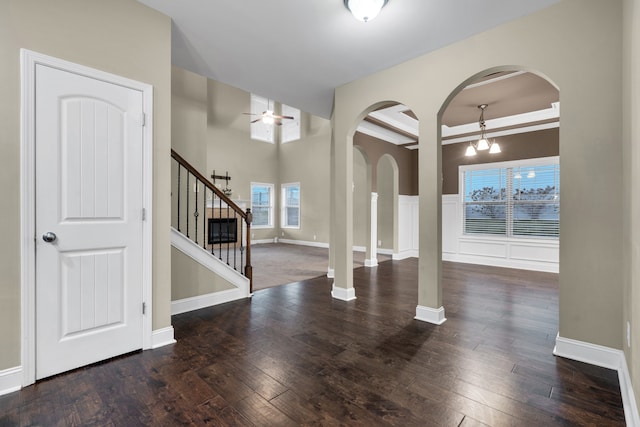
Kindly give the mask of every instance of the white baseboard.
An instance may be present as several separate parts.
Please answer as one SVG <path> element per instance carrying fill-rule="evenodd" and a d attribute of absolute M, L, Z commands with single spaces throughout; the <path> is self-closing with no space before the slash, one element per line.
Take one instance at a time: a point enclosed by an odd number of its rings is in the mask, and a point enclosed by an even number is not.
<path fill-rule="evenodd" d="M 23 376 L 23 370 L 21 365 L 16 367 L 7 369 L 0 371 L 0 396 L 14 392 L 20 390 L 22 386 Z"/>
<path fill-rule="evenodd" d="M 377 248 L 376 251 L 377 254 L 381 254 L 386 255 L 393 256 L 393 249 Z"/>
<path fill-rule="evenodd" d="M 416 310 L 416 315 L 414 319 L 434 324 L 439 325 L 443 324 L 446 320 L 444 306 L 437 309 L 429 307 L 417 305 Z"/>
<path fill-rule="evenodd" d="M 355 289 L 353 287 L 348 289 L 344 288 L 338 287 L 333 283 L 331 294 L 334 299 L 345 301 L 351 301 L 356 299 L 355 293 Z"/>
<path fill-rule="evenodd" d="M 277 240 L 277 238 L 273 238 L 269 239 L 252 240 L 250 245 L 266 244 L 275 243 L 279 242 Z"/>
<path fill-rule="evenodd" d="M 410 249 L 408 250 L 400 251 L 400 252 L 396 254 L 392 254 L 392 259 L 395 260 L 402 260 L 410 258 L 418 258 L 419 256 L 419 251 L 417 250 Z"/>
<path fill-rule="evenodd" d="M 332 268 L 328 268 L 327 273 L 327 278 L 334 278 L 335 276 L 335 270 Z"/>
<path fill-rule="evenodd" d="M 378 266 L 378 262 L 377 258 L 373 258 L 371 259 L 365 259 L 364 262 L 364 266 L 367 267 L 374 267 Z"/>
<path fill-rule="evenodd" d="M 329 248 L 329 244 L 328 243 L 312 241 L 293 240 L 291 239 L 280 239 L 279 242 L 282 243 L 289 244 L 306 246 L 324 248 Z"/>
<path fill-rule="evenodd" d="M 151 348 L 153 349 L 176 343 L 176 341 L 174 338 L 174 330 L 173 326 L 167 327 L 152 331 L 152 343 Z"/>
<path fill-rule="evenodd" d="M 177 300 L 171 302 L 171 314 L 174 315 L 196 310 L 245 298 L 247 298 L 247 293 L 240 289 L 230 289 L 221 291 Z"/>
<path fill-rule="evenodd" d="M 355 246 L 355 244 L 352 248 L 353 251 L 358 252 L 366 252 L 366 249 L 368 249 L 364 246 Z"/>
<path fill-rule="evenodd" d="M 627 426 L 636 427 L 640 427 L 640 418 L 625 355 L 623 351 L 586 342 L 560 337 L 558 333 L 556 340 L 556 345 L 553 351 L 554 355 L 610 369 L 616 370 L 618 373 L 621 394 Z"/>
<path fill-rule="evenodd" d="M 493 257 L 486 257 L 474 255 L 469 255 L 446 252 L 442 252 L 442 260 L 445 261 L 492 266 L 497 267 L 519 269 L 555 273 L 559 273 L 559 264 L 546 262 L 518 260 L 512 259 Z"/>

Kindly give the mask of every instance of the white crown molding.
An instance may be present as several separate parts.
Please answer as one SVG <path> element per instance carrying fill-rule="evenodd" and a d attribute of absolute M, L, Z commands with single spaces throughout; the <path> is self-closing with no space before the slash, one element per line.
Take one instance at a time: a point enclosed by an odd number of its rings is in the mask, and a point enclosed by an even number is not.
<path fill-rule="evenodd" d="M 496 129 L 514 126 L 523 126 L 532 123 L 549 120 L 559 119 L 560 111 L 560 102 L 552 103 L 550 108 L 488 120 L 485 121 L 487 129 Z M 476 133 L 479 135 L 479 126 L 477 122 L 470 123 L 451 127 L 442 124 L 441 138 L 447 138 L 462 134 Z M 510 132 L 507 134 L 514 134 L 516 129 L 510 129 L 504 132 Z M 468 140 L 473 138 L 467 136 Z"/>
<path fill-rule="evenodd" d="M 417 142 L 417 140 L 398 133 L 373 123 L 364 120 L 360 122 L 357 128 L 358 132 L 377 138 L 396 145 L 399 145 Z"/>
<path fill-rule="evenodd" d="M 368 114 L 373 118 L 384 122 L 395 128 L 399 129 L 417 137 L 419 134 L 419 121 L 404 113 L 411 110 L 408 107 L 402 104 L 396 104 L 394 106 L 374 111 Z"/>
<path fill-rule="evenodd" d="M 500 131 L 486 132 L 487 137 L 492 138 L 555 128 L 559 128 L 560 102 L 551 103 L 550 108 L 488 120 L 485 121 L 487 128 L 493 129 L 512 128 Z M 401 103 L 392 107 L 371 112 L 370 116 L 391 126 L 411 134 L 418 135 L 420 122 L 403 113 L 409 109 Z M 362 120 L 356 131 L 398 145 L 403 145 L 415 142 L 417 144 L 405 146 L 408 150 L 418 149 L 417 140 L 411 138 L 370 122 Z M 478 122 L 474 122 L 450 127 L 442 124 L 441 131 L 442 145 L 477 140 L 480 134 Z M 475 84 L 482 85 L 514 76 L 519 73 L 511 74 Z M 537 122 L 555 120 L 555 122 L 530 125 Z M 455 139 L 459 135 L 464 135 Z"/>

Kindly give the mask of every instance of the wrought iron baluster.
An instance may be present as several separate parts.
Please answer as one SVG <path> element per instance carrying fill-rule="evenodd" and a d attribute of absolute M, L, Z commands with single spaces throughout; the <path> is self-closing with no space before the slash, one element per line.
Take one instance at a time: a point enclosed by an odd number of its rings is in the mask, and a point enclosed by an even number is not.
<path fill-rule="evenodd" d="M 199 188 L 198 179 L 196 176 L 195 187 L 194 186 L 195 194 L 195 206 L 194 218 L 195 231 L 194 233 L 195 237 L 195 243 L 198 244 L 198 219 L 199 215 L 198 208 L 198 192 Z"/>
<path fill-rule="evenodd" d="M 190 208 L 189 205 L 189 178 L 191 174 L 189 171 L 187 174 L 187 183 L 186 188 L 187 186 L 186 205 L 187 214 L 186 217 L 186 236 L 189 237 L 189 216 L 188 212 Z"/>
<path fill-rule="evenodd" d="M 202 228 L 203 232 L 203 249 L 206 249 L 206 245 L 207 241 L 206 236 L 207 226 L 206 228 L 207 216 L 206 202 L 207 198 L 206 196 L 207 192 L 207 186 L 203 184 L 203 188 L 204 192 L 203 197 L 203 224 Z"/>
<path fill-rule="evenodd" d="M 181 171 L 181 165 L 178 161 L 178 170 L 177 183 L 178 187 L 177 192 L 177 230 L 180 231 L 180 191 Z"/>

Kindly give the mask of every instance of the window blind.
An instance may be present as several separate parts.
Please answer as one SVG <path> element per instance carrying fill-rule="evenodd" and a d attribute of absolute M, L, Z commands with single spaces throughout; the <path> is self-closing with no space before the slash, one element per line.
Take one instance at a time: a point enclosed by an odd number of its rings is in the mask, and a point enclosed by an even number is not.
<path fill-rule="evenodd" d="M 551 163 L 533 166 L 519 166 L 468 170 L 464 172 L 464 234 L 472 234 L 497 235 L 511 237 L 559 238 L 560 183 L 559 164 Z"/>

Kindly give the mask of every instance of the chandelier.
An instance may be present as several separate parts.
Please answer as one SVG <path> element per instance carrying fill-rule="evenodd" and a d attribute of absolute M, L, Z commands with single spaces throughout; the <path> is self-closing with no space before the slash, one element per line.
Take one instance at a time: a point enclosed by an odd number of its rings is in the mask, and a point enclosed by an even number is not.
<path fill-rule="evenodd" d="M 488 105 L 489 104 L 482 104 L 477 106 L 481 111 L 479 120 L 479 124 L 481 132 L 480 138 L 476 143 L 470 142 L 465 152 L 465 156 L 475 156 L 479 150 L 480 151 L 489 150 L 489 153 L 492 154 L 500 153 L 501 149 L 498 143 L 494 141 L 493 142 L 489 142 L 485 135 L 486 126 L 484 118 L 484 112 Z"/>

